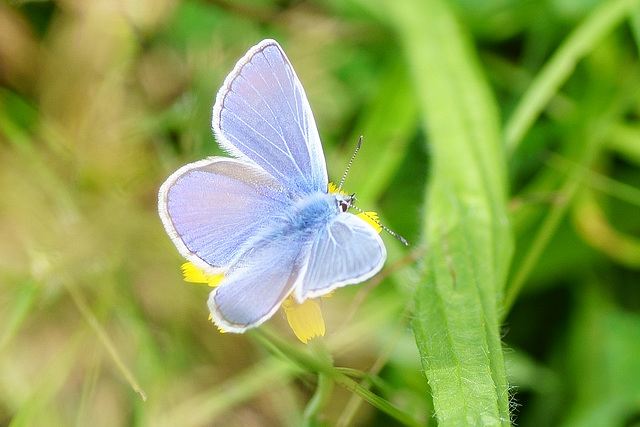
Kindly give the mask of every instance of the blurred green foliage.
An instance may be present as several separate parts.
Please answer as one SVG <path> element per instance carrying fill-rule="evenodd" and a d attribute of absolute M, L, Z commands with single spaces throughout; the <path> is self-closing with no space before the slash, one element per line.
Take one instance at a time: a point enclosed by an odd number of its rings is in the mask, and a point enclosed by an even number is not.
<path fill-rule="evenodd" d="M 387 0 L 243 1 L 112 0 L 12 1 L 0 5 L 0 425 L 24 426 L 217 425 L 442 425 L 507 423 L 504 413 L 520 426 L 571 425 L 632 426 L 640 420 L 640 1 Z M 368 283 L 343 289 L 322 303 L 328 335 L 308 347 L 296 341 L 281 315 L 246 335 L 219 334 L 207 318 L 207 288 L 182 282 L 181 261 L 157 217 L 156 194 L 162 181 L 182 164 L 221 152 L 210 132 L 211 106 L 223 79 L 246 50 L 265 37 L 281 42 L 306 89 L 322 136 L 330 177 L 338 180 L 361 133 L 365 143 L 345 183 L 364 209 L 378 209 L 383 223 L 413 243 L 407 250 L 387 234 L 388 268 Z"/>

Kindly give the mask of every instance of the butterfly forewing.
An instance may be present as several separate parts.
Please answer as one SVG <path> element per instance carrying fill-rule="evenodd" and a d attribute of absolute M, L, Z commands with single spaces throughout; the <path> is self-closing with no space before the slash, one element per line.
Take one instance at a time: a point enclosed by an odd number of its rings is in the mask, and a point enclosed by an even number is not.
<path fill-rule="evenodd" d="M 212 126 L 220 145 L 234 155 L 254 162 L 288 188 L 299 194 L 306 194 L 316 191 L 327 191 L 328 182 L 325 161 L 320 140 L 311 109 L 303 88 L 281 47 L 274 40 L 265 40 L 250 50 L 238 63 L 226 80 L 217 97 L 213 112 Z"/>

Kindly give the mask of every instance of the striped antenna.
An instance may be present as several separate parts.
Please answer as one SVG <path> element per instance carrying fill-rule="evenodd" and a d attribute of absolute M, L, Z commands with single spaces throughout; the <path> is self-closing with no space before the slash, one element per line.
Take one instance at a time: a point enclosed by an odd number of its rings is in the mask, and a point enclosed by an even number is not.
<path fill-rule="evenodd" d="M 350 195 L 349 207 L 353 208 L 364 215 L 368 217 L 372 222 L 376 223 L 384 230 L 397 239 L 406 246 L 410 246 L 408 242 L 405 238 L 398 234 L 394 232 L 382 224 L 377 220 L 373 218 L 364 211 L 352 203 L 356 200 L 355 194 Z M 357 154 L 361 147 L 363 140 L 363 136 L 360 136 L 357 146 L 349 162 L 341 180 L 338 188 L 338 192 L 342 191 L 342 187 L 345 180 L 348 172 Z"/>
<path fill-rule="evenodd" d="M 358 142 L 357 146 L 349 162 L 341 180 L 338 189 L 338 191 L 340 191 L 346 178 L 348 172 L 358 152 L 361 147 L 363 139 L 363 136 L 361 135 Z"/>
<path fill-rule="evenodd" d="M 373 222 L 377 224 L 384 230 L 394 237 L 406 246 L 410 246 L 409 242 L 403 237 L 400 235 L 394 232 L 382 224 L 377 220 L 373 218 L 364 211 L 358 207 L 352 204 L 353 205 L 349 206 L 353 208 L 362 214 L 366 216 Z M 353 197 L 355 200 L 355 195 Z"/>

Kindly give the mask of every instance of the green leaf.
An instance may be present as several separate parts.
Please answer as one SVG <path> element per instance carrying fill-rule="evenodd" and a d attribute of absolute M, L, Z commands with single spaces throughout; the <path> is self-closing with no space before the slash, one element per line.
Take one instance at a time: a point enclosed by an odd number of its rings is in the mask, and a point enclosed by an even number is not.
<path fill-rule="evenodd" d="M 499 118 L 494 98 L 479 67 L 475 52 L 452 12 L 443 1 L 389 2 L 389 9 L 409 63 L 423 119 L 427 126 L 433 158 L 425 212 L 423 244 L 429 249 L 421 270 L 416 297 L 414 329 L 423 364 L 432 393 L 437 418 L 441 425 L 497 425 L 510 423 L 508 389 L 498 323 L 499 305 L 512 252 L 512 238 L 506 214 L 506 190 L 505 155 L 500 143 Z"/>

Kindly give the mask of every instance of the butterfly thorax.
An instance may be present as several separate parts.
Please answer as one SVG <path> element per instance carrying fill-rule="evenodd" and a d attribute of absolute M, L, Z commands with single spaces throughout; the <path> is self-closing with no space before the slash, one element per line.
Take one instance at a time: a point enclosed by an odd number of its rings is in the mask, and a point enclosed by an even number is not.
<path fill-rule="evenodd" d="M 317 230 L 318 228 L 327 224 L 336 216 L 342 212 L 340 198 L 345 197 L 339 194 L 330 194 L 319 192 L 315 192 L 307 195 L 295 202 L 288 216 L 284 232 L 291 232 L 296 233 L 303 232 L 307 230 Z"/>
<path fill-rule="evenodd" d="M 341 204 L 344 205 L 345 194 L 314 192 L 294 200 L 290 206 L 279 215 L 274 216 L 256 234 L 237 249 L 235 259 L 230 262 L 231 270 L 235 269 L 235 264 L 257 248 L 279 241 L 292 238 L 296 241 L 310 243 L 314 240 L 310 237 L 318 234 L 320 230 L 332 222 L 334 218 L 342 213 Z"/>

